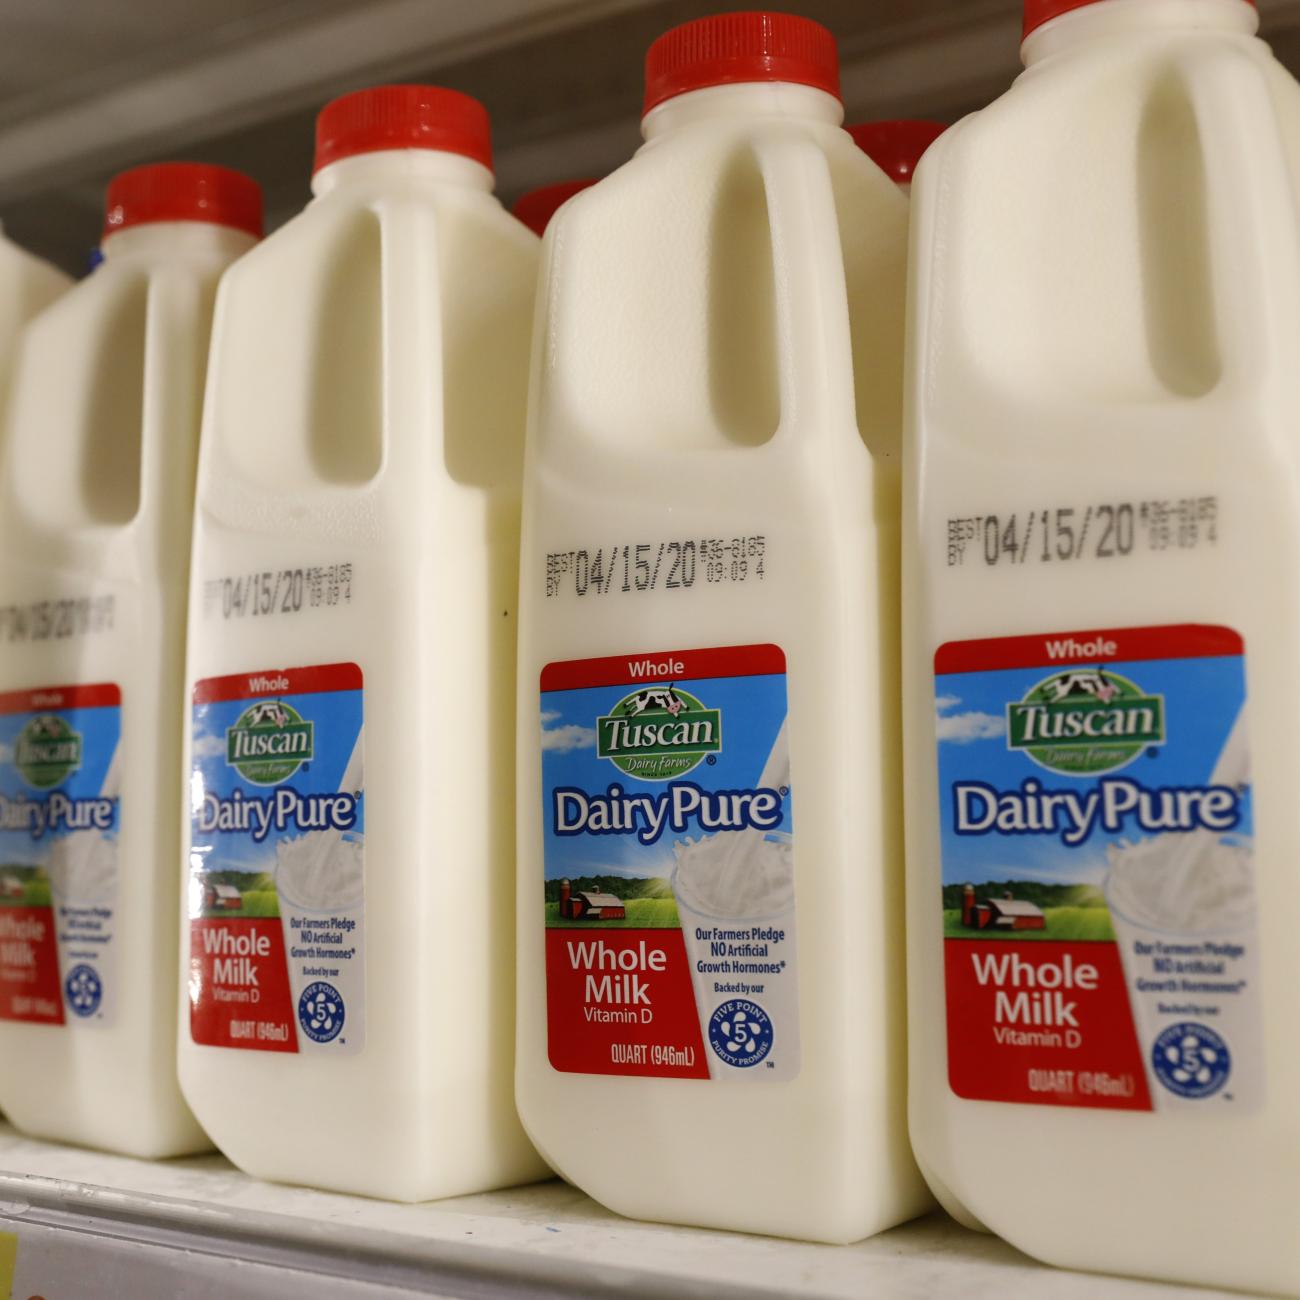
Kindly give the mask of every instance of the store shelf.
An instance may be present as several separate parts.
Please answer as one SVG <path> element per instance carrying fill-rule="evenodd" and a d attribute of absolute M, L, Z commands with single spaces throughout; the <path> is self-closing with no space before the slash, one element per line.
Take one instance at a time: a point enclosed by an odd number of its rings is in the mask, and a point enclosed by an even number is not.
<path fill-rule="evenodd" d="M 399 79 L 441 82 L 479 95 L 493 113 L 499 191 L 508 201 L 530 187 L 569 177 L 603 174 L 622 163 L 637 146 L 642 63 L 648 42 L 668 27 L 711 8 L 704 0 L 477 0 L 472 4 L 406 0 L 266 0 L 139 0 L 112 6 L 97 0 L 8 0 L 0 58 L 0 217 L 13 239 L 77 272 L 98 236 L 104 182 L 114 170 L 163 157 L 190 157 L 246 169 L 264 185 L 271 228 L 306 202 L 314 113 L 325 100 L 358 86 Z M 1016 73 L 1021 0 L 781 0 L 781 8 L 814 16 L 833 28 L 839 41 L 848 120 L 914 115 L 952 121 L 1000 94 Z M 1284 62 L 1300 71 L 1300 0 L 1259 0 L 1263 29 Z"/>
<path fill-rule="evenodd" d="M 1223 1293 L 1062 1272 L 1040 1266 L 994 1238 L 971 1233 L 938 1214 L 851 1247 L 830 1247 L 632 1222 L 609 1213 L 559 1181 L 412 1207 L 256 1182 L 216 1155 L 161 1162 L 144 1162 L 32 1141 L 0 1123 L 0 1296 L 4 1296 L 4 1232 L 16 1234 L 18 1245 L 13 1300 L 101 1300 L 106 1296 L 241 1300 L 310 1295 L 313 1300 L 348 1300 L 363 1296 L 511 1297 L 616 1296 L 736 1299 L 797 1294 L 810 1300 L 1147 1300 L 1208 1300 Z"/>

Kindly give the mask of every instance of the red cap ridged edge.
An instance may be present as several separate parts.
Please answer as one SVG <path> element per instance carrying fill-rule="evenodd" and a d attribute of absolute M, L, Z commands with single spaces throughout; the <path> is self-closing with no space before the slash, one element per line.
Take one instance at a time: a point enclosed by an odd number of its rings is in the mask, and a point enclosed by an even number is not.
<path fill-rule="evenodd" d="M 947 129 L 946 124 L 920 119 L 897 119 L 850 125 L 845 127 L 857 146 L 873 160 L 886 174 L 899 183 L 910 182 L 917 163 L 928 147 Z"/>
<path fill-rule="evenodd" d="M 770 11 L 743 11 L 696 19 L 669 30 L 651 45 L 646 55 L 643 115 L 674 96 L 711 86 L 750 82 L 787 82 L 815 87 L 840 98 L 838 54 L 835 38 L 825 26 L 811 19 Z"/>
<path fill-rule="evenodd" d="M 594 177 L 554 183 L 537 188 L 524 194 L 516 201 L 511 210 L 513 215 L 540 237 L 557 210 L 572 196 L 597 183 Z"/>
<path fill-rule="evenodd" d="M 106 194 L 104 237 L 131 227 L 157 222 L 195 221 L 235 228 L 260 239 L 263 232 L 263 209 L 261 188 L 256 181 L 242 172 L 216 165 L 186 162 L 168 162 L 141 166 L 119 173 L 110 180 Z"/>
<path fill-rule="evenodd" d="M 1025 0 L 1022 33 L 1022 42 L 1034 31 L 1048 22 L 1067 13 L 1101 2 L 1098 0 Z M 1256 8 L 1256 0 L 1243 0 Z"/>
<path fill-rule="evenodd" d="M 483 104 L 469 95 L 444 87 L 405 84 L 375 87 L 355 92 L 331 101 L 318 113 L 313 173 L 338 160 L 364 153 L 391 150 L 418 149 L 456 153 L 492 169 L 491 131 L 489 115 Z"/>

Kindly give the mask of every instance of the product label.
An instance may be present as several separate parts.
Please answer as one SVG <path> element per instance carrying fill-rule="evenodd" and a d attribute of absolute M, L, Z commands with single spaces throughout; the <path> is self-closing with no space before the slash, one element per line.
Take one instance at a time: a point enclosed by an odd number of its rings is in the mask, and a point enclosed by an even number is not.
<path fill-rule="evenodd" d="M 0 1019 L 49 1024 L 105 1025 L 113 1019 L 115 999 L 114 952 L 118 864 L 121 692 L 115 684 L 50 687 L 0 694 Z"/>
<path fill-rule="evenodd" d="M 1238 633 L 1218 626 L 1186 625 L 1067 633 L 948 643 L 935 656 L 949 1082 L 957 1096 L 982 1100 L 1132 1110 L 1252 1111 L 1263 1103 L 1264 1082 L 1244 648 Z"/>
<path fill-rule="evenodd" d="M 795 1077 L 800 1067 L 791 790 L 784 653 L 776 646 L 762 645 L 614 657 L 549 664 L 541 676 L 542 773 L 549 1062 L 564 1072 L 701 1079 L 780 1080 Z"/>
<path fill-rule="evenodd" d="M 364 1044 L 364 833 L 362 672 L 354 663 L 248 673 L 199 681 L 194 687 L 189 883 L 191 1036 L 196 1043 L 257 1050 L 351 1054 Z"/>

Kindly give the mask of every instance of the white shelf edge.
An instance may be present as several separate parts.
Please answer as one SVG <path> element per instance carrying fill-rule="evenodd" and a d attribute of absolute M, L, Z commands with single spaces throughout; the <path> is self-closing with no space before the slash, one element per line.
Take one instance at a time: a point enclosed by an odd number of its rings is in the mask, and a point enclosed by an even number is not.
<path fill-rule="evenodd" d="M 1035 1263 L 995 1238 L 968 1232 L 938 1213 L 853 1246 L 835 1247 L 629 1221 L 607 1212 L 560 1181 L 419 1205 L 401 1205 L 257 1182 L 215 1155 L 160 1162 L 146 1162 L 26 1139 L 0 1123 L 0 1230 L 27 1233 L 60 1234 L 70 1251 L 89 1237 L 168 1251 L 267 1266 L 306 1278 L 315 1275 L 396 1288 L 396 1293 L 448 1296 L 696 1296 L 723 1299 L 797 1294 L 812 1300 L 931 1300 L 945 1296 L 987 1300 L 1202 1300 L 1219 1293 L 1059 1271 Z"/>

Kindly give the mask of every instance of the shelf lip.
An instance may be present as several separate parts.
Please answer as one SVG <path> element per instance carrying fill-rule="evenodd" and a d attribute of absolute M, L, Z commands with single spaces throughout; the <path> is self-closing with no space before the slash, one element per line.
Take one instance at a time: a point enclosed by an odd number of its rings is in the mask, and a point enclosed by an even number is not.
<path fill-rule="evenodd" d="M 667 1297 L 731 1300 L 797 1293 L 808 1300 L 911 1300 L 946 1295 L 975 1300 L 1207 1300 L 1227 1293 L 1057 1271 L 1035 1263 L 994 1237 L 969 1232 L 937 1213 L 852 1246 L 837 1247 L 631 1221 L 604 1210 L 571 1186 L 555 1181 L 414 1206 L 258 1182 L 215 1155 L 149 1162 L 27 1139 L 0 1122 L 0 1228 L 22 1234 L 25 1225 L 64 1233 L 72 1250 L 80 1233 L 274 1266 L 308 1276 L 315 1273 L 424 1289 L 436 1284 L 444 1295 Z"/>
<path fill-rule="evenodd" d="M 31 193 L 107 173 L 144 152 L 163 154 L 186 147 L 187 141 L 258 124 L 270 115 L 318 105 L 327 88 L 362 77 L 372 83 L 388 81 L 646 5 L 652 0 L 477 0 L 472 4 L 433 3 L 429 0 L 376 0 L 329 11 L 318 19 L 260 31 L 241 42 L 221 45 L 202 55 L 102 89 L 82 99 L 38 109 L 0 129 L 0 205 Z"/>
<path fill-rule="evenodd" d="M 563 1300 L 576 1294 L 599 1296 L 693 1297 L 741 1300 L 748 1296 L 781 1294 L 644 1272 L 602 1265 L 596 1278 L 579 1278 L 570 1263 L 522 1251 L 368 1229 L 304 1232 L 310 1221 L 274 1214 L 232 1214 L 215 1223 L 203 1203 L 146 1196 L 32 1175 L 0 1175 L 0 1226 L 16 1231 L 44 1229 L 63 1234 L 73 1250 L 76 1239 L 89 1233 L 99 1240 L 271 1267 L 301 1278 L 323 1275 L 342 1280 L 448 1296 L 475 1295 L 526 1296 L 531 1300 Z"/>

